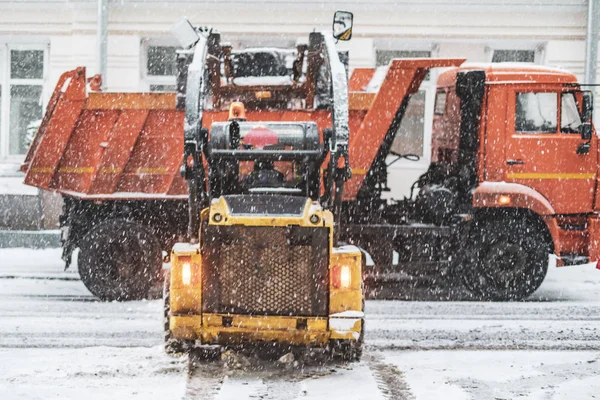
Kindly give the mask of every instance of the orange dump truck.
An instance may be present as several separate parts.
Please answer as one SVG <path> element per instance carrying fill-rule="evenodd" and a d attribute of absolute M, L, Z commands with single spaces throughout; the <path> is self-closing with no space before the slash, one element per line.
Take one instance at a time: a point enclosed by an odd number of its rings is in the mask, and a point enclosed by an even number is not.
<path fill-rule="evenodd" d="M 554 253 L 564 265 L 598 260 L 599 240 L 596 192 L 598 161 L 597 139 L 591 125 L 591 98 L 568 72 L 539 67 L 502 65 L 461 67 L 463 59 L 409 59 L 392 61 L 377 93 L 365 92 L 375 70 L 358 68 L 349 77 L 347 103 L 348 120 L 347 157 L 338 163 L 341 169 L 348 160 L 351 176 L 345 184 L 335 223 L 340 240 L 362 247 L 376 262 L 365 271 L 365 282 L 377 293 L 378 286 L 395 285 L 407 276 L 427 278 L 452 275 L 461 277 L 476 297 L 502 300 L 523 298 L 536 290 L 546 274 L 549 254 Z M 69 262 L 74 248 L 80 248 L 78 263 L 83 282 L 102 299 L 131 299 L 143 297 L 161 273 L 161 253 L 188 236 L 188 197 L 186 181 L 180 176 L 184 147 L 184 118 L 189 90 L 184 84 L 191 63 L 185 50 L 178 55 L 178 93 L 88 93 L 84 68 L 64 73 L 54 91 L 45 116 L 23 166 L 26 184 L 61 193 L 65 200 L 62 223 L 65 261 Z M 241 76 L 242 53 L 213 41 L 209 79 L 210 100 L 202 110 L 202 127 L 226 121 L 232 100 L 244 101 L 247 121 L 315 121 L 322 141 L 336 117 L 325 93 L 319 93 L 319 61 L 314 48 L 302 44 L 292 51 L 294 59 L 292 70 L 278 69 L 278 76 Z M 381 199 L 388 179 L 386 159 L 392 155 L 391 146 L 409 101 L 429 71 L 437 67 L 452 68 L 440 76 L 435 110 L 432 166 L 414 185 L 416 197 L 392 203 Z M 263 53 L 277 59 L 277 49 L 263 49 Z"/>

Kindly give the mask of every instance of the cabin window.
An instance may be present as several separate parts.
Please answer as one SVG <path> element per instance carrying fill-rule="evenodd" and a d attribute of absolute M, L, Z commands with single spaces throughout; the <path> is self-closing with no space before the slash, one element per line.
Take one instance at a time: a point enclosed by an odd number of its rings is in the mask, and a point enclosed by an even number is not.
<path fill-rule="evenodd" d="M 437 92 L 435 102 L 434 111 L 436 115 L 442 115 L 445 113 L 446 103 L 447 93 L 443 91 L 439 91 L 441 92 Z"/>
<path fill-rule="evenodd" d="M 549 92 L 520 92 L 516 94 L 516 104 L 515 131 L 519 133 L 557 133 L 558 109 L 558 94 Z"/>
<path fill-rule="evenodd" d="M 561 132 L 566 133 L 580 133 L 580 129 L 582 122 L 577 103 L 574 93 L 563 93 L 561 97 Z"/>

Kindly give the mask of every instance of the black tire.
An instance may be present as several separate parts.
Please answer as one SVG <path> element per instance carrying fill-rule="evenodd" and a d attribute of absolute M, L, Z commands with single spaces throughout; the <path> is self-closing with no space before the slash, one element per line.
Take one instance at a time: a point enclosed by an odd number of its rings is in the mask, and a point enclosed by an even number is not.
<path fill-rule="evenodd" d="M 169 290 L 170 278 L 170 274 L 166 274 L 163 287 L 163 318 L 164 340 L 164 349 L 166 354 L 176 356 L 187 353 L 194 348 L 194 341 L 190 340 L 185 340 L 173 338 L 171 333 L 169 320 L 170 316 L 170 294 Z"/>
<path fill-rule="evenodd" d="M 543 231 L 527 217 L 502 217 L 475 220 L 469 234 L 460 269 L 463 280 L 468 289 L 473 293 L 476 299 L 499 301 L 520 300 L 526 298 L 538 289 L 546 275 L 549 261 L 550 245 Z"/>
<path fill-rule="evenodd" d="M 90 292 L 103 301 L 114 301 L 136 300 L 147 298 L 149 290 L 160 278 L 162 266 L 162 251 L 158 239 L 146 228 L 136 223 L 123 220 L 108 220 L 96 225 L 84 236 L 79 245 L 80 249 L 78 260 L 79 273 L 83 282 Z"/>

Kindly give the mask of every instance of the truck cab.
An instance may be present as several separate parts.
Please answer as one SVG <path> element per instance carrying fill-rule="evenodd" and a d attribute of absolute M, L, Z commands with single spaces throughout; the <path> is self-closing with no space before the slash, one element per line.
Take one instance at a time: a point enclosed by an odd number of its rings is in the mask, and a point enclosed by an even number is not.
<path fill-rule="evenodd" d="M 561 69 L 523 64 L 490 64 L 486 65 L 466 65 L 451 69 L 441 74 L 438 81 L 432 142 L 432 167 L 445 171 L 462 171 L 453 175 L 466 180 L 463 192 L 462 207 L 473 207 L 475 225 L 487 219 L 493 219 L 500 225 L 509 220 L 522 219 L 528 223 L 513 225 L 529 232 L 539 244 L 535 251 L 555 253 L 559 265 L 580 264 L 598 260 L 597 201 L 598 141 L 591 122 L 593 105 L 591 93 L 582 89 L 574 75 Z M 486 289 L 480 272 L 469 283 L 481 292 Z M 545 265 L 540 265 L 533 280 L 539 285 L 545 274 Z M 518 264 L 532 261 L 517 255 L 511 261 Z M 548 264 L 544 257 L 540 257 L 540 264 Z M 481 259 L 485 254 L 480 251 L 475 255 Z"/>

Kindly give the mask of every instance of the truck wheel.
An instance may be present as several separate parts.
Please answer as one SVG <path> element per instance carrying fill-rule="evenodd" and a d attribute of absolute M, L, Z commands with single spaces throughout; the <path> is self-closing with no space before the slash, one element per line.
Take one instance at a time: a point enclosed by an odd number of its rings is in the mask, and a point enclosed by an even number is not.
<path fill-rule="evenodd" d="M 151 232 L 144 227 L 132 222 L 121 220 L 109 220 L 96 225 L 84 236 L 79 245 L 80 249 L 78 259 L 79 273 L 83 282 L 90 292 L 102 300 L 109 301 L 137 300 L 147 297 L 148 292 L 160 277 L 162 265 L 162 253 L 159 241 Z"/>
<path fill-rule="evenodd" d="M 169 289 L 170 277 L 169 274 L 165 277 L 163 289 L 163 311 L 164 345 L 165 353 L 174 356 L 187 353 L 194 347 L 194 341 L 190 340 L 185 340 L 173 338 L 170 331 L 170 325 L 169 321 L 170 313 L 170 298 Z"/>
<path fill-rule="evenodd" d="M 523 218 L 499 219 L 484 220 L 476 221 L 468 237 L 469 242 L 465 251 L 462 268 L 462 276 L 466 285 L 477 298 L 484 300 L 495 300 L 499 301 L 520 300 L 525 298 L 537 290 L 546 276 L 548 266 L 550 247 L 542 232 L 527 219 Z"/>

